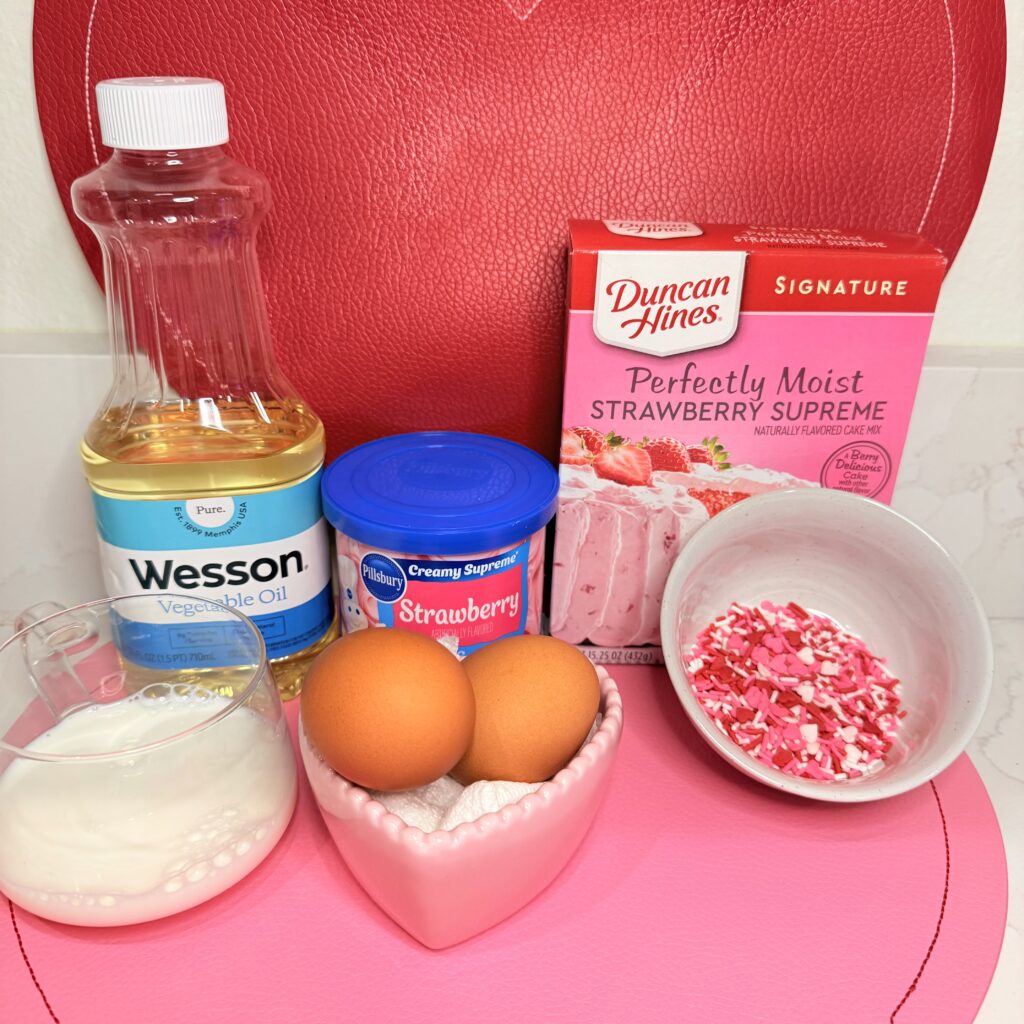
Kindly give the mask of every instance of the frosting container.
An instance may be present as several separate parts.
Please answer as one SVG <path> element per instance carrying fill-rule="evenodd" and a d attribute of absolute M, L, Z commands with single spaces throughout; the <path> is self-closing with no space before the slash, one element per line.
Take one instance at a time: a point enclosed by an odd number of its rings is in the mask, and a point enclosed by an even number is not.
<path fill-rule="evenodd" d="M 419 432 L 383 438 L 354 448 L 334 461 L 323 478 L 322 493 L 326 516 L 335 529 L 341 614 L 344 631 L 376 626 L 404 628 L 456 644 L 460 656 L 508 635 L 540 632 L 546 526 L 555 513 L 559 477 L 547 460 L 519 444 L 486 435 L 457 432 Z"/>

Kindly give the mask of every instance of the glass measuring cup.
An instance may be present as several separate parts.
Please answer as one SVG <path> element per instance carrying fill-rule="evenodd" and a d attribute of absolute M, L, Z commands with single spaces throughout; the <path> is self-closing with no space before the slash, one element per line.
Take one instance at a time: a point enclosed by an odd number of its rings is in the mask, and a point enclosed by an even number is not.
<path fill-rule="evenodd" d="M 296 797 L 295 765 L 283 710 L 267 664 L 262 634 L 246 617 L 226 606 L 182 595 L 154 594 L 96 601 L 68 609 L 52 604 L 34 606 L 18 618 L 15 635 L 0 647 L 0 889 L 18 905 L 50 920 L 83 925 L 124 925 L 166 916 L 199 904 L 230 887 L 256 867 L 273 848 L 290 820 Z"/>

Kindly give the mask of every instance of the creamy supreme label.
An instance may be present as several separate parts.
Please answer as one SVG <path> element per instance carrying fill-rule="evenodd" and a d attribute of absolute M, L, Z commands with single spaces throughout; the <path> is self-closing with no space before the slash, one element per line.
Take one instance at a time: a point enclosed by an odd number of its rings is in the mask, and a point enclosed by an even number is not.
<path fill-rule="evenodd" d="M 186 664 L 198 635 L 183 627 L 219 617 L 206 606 L 212 600 L 246 613 L 261 628 L 270 658 L 284 657 L 304 648 L 324 634 L 333 619 L 328 528 L 320 513 L 319 473 L 293 486 L 251 495 L 156 501 L 114 499 L 94 494 L 104 579 L 108 594 L 174 594 L 156 614 L 160 621 L 139 624 L 131 633 L 132 653 L 153 664 Z"/>

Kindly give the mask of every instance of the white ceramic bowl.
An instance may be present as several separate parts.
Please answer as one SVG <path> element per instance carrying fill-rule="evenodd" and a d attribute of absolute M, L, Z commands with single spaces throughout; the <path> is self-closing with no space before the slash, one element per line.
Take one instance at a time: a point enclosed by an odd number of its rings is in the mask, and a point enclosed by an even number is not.
<path fill-rule="evenodd" d="M 937 775 L 962 752 L 981 720 L 991 687 L 992 667 L 991 639 L 983 609 L 963 573 L 941 546 L 917 525 L 882 504 L 840 491 L 800 489 L 755 496 L 729 508 L 700 529 L 686 545 L 669 575 L 661 613 L 662 642 L 668 671 L 686 713 L 708 743 L 741 771 L 769 786 L 805 797 L 834 802 L 860 802 L 889 797 L 915 788 Z M 793 601 L 814 612 L 825 614 L 859 635 L 901 681 L 901 706 L 908 712 L 882 769 L 858 779 L 837 782 L 794 778 L 747 755 L 717 728 L 698 702 L 686 671 L 687 655 L 700 631 L 735 601 L 754 604 L 766 599 L 782 604 Z"/>

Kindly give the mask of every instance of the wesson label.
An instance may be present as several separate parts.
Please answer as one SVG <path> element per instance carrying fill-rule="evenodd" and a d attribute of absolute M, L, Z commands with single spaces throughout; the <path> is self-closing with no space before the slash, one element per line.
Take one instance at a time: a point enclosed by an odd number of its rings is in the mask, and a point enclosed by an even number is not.
<path fill-rule="evenodd" d="M 594 333 L 603 343 L 663 357 L 721 345 L 731 339 L 738 325 L 746 253 L 724 251 L 656 252 L 601 251 L 598 256 L 594 311 Z"/>
<path fill-rule="evenodd" d="M 214 648 L 215 663 L 230 664 L 233 656 L 230 636 L 210 629 L 200 633 L 184 624 L 223 622 L 223 613 L 209 602 L 224 604 L 250 617 L 262 630 L 269 658 L 285 657 L 305 648 L 322 636 L 333 619 L 328 531 L 319 504 L 319 473 L 294 486 L 245 496 L 224 496 L 199 500 L 147 500 L 113 499 L 94 494 L 104 582 L 109 595 L 154 595 L 163 599 L 146 609 L 131 605 L 132 623 L 121 626 L 122 651 L 143 663 L 155 665 L 193 664 L 201 649 Z"/>

